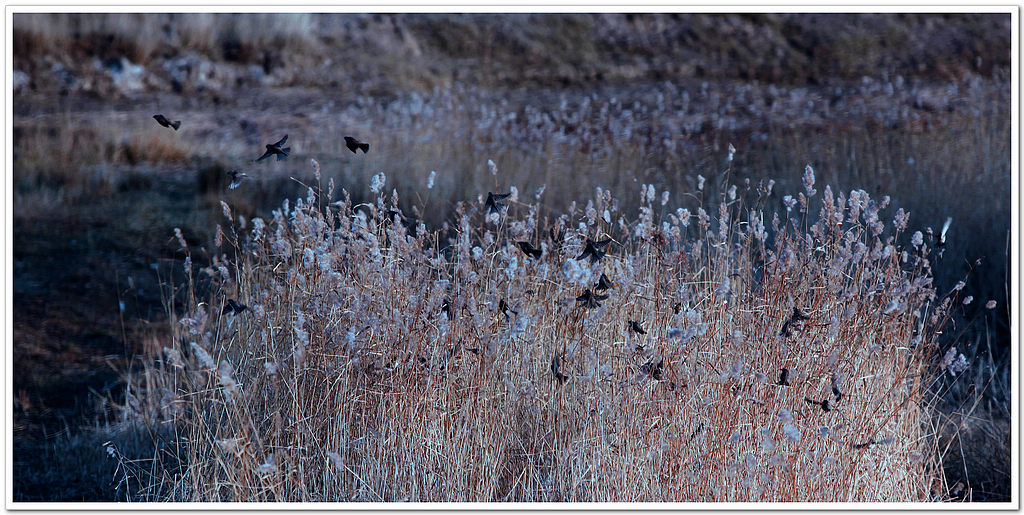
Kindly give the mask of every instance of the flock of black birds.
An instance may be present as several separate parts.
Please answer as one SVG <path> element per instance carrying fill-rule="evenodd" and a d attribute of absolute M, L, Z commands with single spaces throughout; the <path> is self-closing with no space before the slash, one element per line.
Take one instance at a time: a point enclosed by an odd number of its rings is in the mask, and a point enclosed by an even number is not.
<path fill-rule="evenodd" d="M 601 307 L 600 302 L 610 298 L 605 292 L 615 285 L 603 271 L 593 289 L 587 288 L 574 300 L 587 310 Z M 597 241 L 587 238 L 582 252 L 574 259 L 579 260 L 589 259 L 592 265 L 606 256 L 608 247 L 613 239 L 609 238 Z M 277 142 L 265 145 L 266 151 L 254 161 L 259 162 L 276 155 L 278 161 L 288 158 L 292 147 L 284 147 L 288 139 L 287 133 Z M 791 337 L 793 328 L 799 330 L 810 317 L 794 306 L 792 315 L 783 323 L 780 336 Z M 836 375 L 832 374 L 831 382 L 834 399 L 815 400 L 805 397 L 806 403 L 818 405 L 825 411 L 830 411 L 843 395 L 838 387 Z M 489 191 L 484 207 L 489 215 L 503 211 L 508 207 L 501 202 L 510 197 L 511 193 L 496 194 Z M 641 370 L 657 380 L 661 380 L 664 360 L 655 361 L 651 360 L 641 366 Z M 526 241 L 519 241 L 515 244 L 529 258 L 540 260 L 543 255 L 543 250 Z M 248 309 L 247 305 L 228 298 L 220 314 L 239 315 Z M 355 154 L 360 149 L 365 155 L 369 149 L 369 144 L 350 136 L 345 136 L 344 140 L 347 148 Z M 561 358 L 556 354 L 551 363 L 551 370 L 558 384 L 564 383 L 568 377 L 562 371 Z M 248 174 L 234 169 L 226 173 L 231 177 L 230 190 L 239 187 Z M 162 114 L 157 114 L 152 117 L 163 127 L 179 130 L 182 121 L 171 121 Z M 498 310 L 507 318 L 519 315 L 501 298 Z M 640 321 L 629 320 L 627 326 L 630 331 L 639 335 L 647 335 Z M 790 386 L 788 379 L 790 372 L 788 368 L 782 368 L 777 385 Z M 442 311 L 448 314 L 449 320 L 453 317 L 454 311 L 450 300 L 446 298 L 442 306 Z M 942 230 L 940 246 L 945 243 L 945 235 L 951 220 L 947 220 Z M 403 216 L 398 211 L 388 211 L 389 216 Z M 674 314 L 680 312 L 680 303 L 673 305 Z M 411 224 L 410 235 L 415 236 L 415 225 Z M 873 441 L 860 447 L 880 442 Z"/>
<path fill-rule="evenodd" d="M 291 151 L 291 147 L 284 147 L 288 139 L 287 133 L 278 141 L 274 143 L 265 145 L 266 151 L 254 161 L 259 162 L 276 155 L 278 161 L 282 160 L 289 156 Z M 350 136 L 345 136 L 344 140 L 347 148 L 354 153 L 358 153 L 357 150 L 361 150 L 365 155 L 368 151 L 370 145 Z M 232 178 L 228 189 L 234 189 L 240 186 L 243 180 L 250 176 L 236 169 L 232 169 L 226 173 Z M 155 114 L 153 117 L 160 125 L 167 128 L 171 128 L 176 131 L 181 127 L 182 121 L 172 121 L 162 114 Z"/>
<path fill-rule="evenodd" d="M 266 151 L 254 161 L 259 162 L 276 155 L 278 161 L 283 160 L 291 154 L 291 147 L 284 147 L 288 139 L 287 133 L 277 142 L 265 145 Z M 237 301 L 238 300 L 228 298 L 221 312 L 222 315 L 227 314 L 238 315 L 247 310 L 248 306 Z M 236 169 L 232 169 L 226 173 L 231 179 L 228 189 L 234 189 L 240 186 L 243 180 L 249 177 L 249 175 Z M 369 144 L 362 142 L 351 136 L 344 137 L 347 148 L 354 153 L 361 149 L 365 155 L 369 149 Z M 155 114 L 153 117 L 159 125 L 178 131 L 183 123 L 179 120 L 172 121 L 162 114 Z"/>

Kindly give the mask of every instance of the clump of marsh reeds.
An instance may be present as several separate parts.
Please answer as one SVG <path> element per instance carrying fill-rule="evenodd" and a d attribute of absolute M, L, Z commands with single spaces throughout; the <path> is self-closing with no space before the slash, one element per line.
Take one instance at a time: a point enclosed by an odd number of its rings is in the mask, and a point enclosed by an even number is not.
<path fill-rule="evenodd" d="M 311 186 L 306 197 L 285 201 L 266 219 L 238 220 L 226 203 L 211 265 L 197 270 L 188 257 L 185 305 L 171 308 L 175 335 L 141 375 L 129 422 L 172 430 L 175 469 L 149 488 L 151 498 L 190 501 L 930 501 L 939 470 L 930 425 L 930 382 L 943 364 L 936 338 L 956 300 L 937 296 L 931 281 L 928 247 L 917 238 L 900 246 L 910 215 L 900 209 L 890 223 L 883 214 L 890 203 L 859 190 L 836 194 L 827 186 L 820 192 L 808 165 L 803 190 L 785 198 L 781 213 L 770 209 L 773 183 L 743 183 L 722 188 L 717 205 L 672 209 L 670 192 L 642 185 L 639 214 L 624 213 L 609 190 L 598 189 L 584 206 L 573 202 L 564 213 L 543 212 L 540 197 L 510 189 L 459 204 L 443 228 L 429 231 L 380 174 L 374 178 L 372 202 L 354 205 L 348 192 Z"/>

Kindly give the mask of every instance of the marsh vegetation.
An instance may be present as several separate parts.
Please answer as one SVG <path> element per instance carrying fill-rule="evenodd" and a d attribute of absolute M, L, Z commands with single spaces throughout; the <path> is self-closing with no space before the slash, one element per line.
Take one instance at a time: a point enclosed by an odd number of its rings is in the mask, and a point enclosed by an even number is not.
<path fill-rule="evenodd" d="M 998 17 L 686 16 L 254 16 L 229 22 L 214 15 L 16 16 L 15 21 L 15 307 L 16 487 L 20 499 L 101 498 L 160 500 L 861 500 L 1002 499 L 1008 494 L 1009 402 L 1007 286 L 1009 211 L 1009 56 Z M 42 462 L 73 455 L 89 488 L 53 495 L 62 479 Z M 293 151 L 284 161 L 251 162 L 284 133 Z M 612 238 L 604 258 L 577 260 L 588 239 Z M 602 300 L 577 301 L 604 273 L 614 285 Z M 487 193 L 514 193 L 497 214 L 486 207 Z M 92 429 L 55 430 L 61 420 L 97 419 Z M 123 28 L 141 24 L 163 36 L 143 42 Z M 369 152 L 351 153 L 343 136 L 370 142 Z M 183 122 L 178 131 L 157 125 L 154 112 Z M 953 217 L 946 246 L 936 247 L 945 218 Z M 544 251 L 537 260 L 516 247 L 521 240 Z M 238 188 L 229 189 L 232 168 L 249 174 Z M 760 42 L 777 51 L 754 54 L 742 41 Z M 229 298 L 248 308 L 223 312 Z M 71 365 L 52 372 L 55 356 Z M 356 48 L 378 59 L 351 58 Z"/>

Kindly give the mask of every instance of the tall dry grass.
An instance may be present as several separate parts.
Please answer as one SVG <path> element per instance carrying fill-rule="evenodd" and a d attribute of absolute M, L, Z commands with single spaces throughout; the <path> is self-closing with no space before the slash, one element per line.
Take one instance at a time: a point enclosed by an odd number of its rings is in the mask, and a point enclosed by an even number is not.
<path fill-rule="evenodd" d="M 51 53 L 60 58 L 69 58 L 82 53 L 91 54 L 104 58 L 110 56 L 125 57 L 134 62 L 145 63 L 160 56 L 169 48 L 176 52 L 195 52 L 215 58 L 233 61 L 255 61 L 262 58 L 263 49 L 272 48 L 291 51 L 306 48 L 313 43 L 314 15 L 306 13 L 20 13 L 14 15 L 14 22 L 18 27 L 19 58 L 37 54 Z"/>
<path fill-rule="evenodd" d="M 192 267 L 193 247 L 178 233 L 189 281 L 170 300 L 175 336 L 131 382 L 125 421 L 161 436 L 150 482 L 136 494 L 138 499 L 198 501 L 919 501 L 944 497 L 931 413 L 933 379 L 963 370 L 964 363 L 944 355 L 936 340 L 960 291 L 936 292 L 931 279 L 931 244 L 916 233 L 905 248 L 897 243 L 909 220 L 901 209 L 890 222 L 879 217 L 889 198 L 871 199 L 865 191 L 816 191 L 813 169 L 806 168 L 803 191 L 785 195 L 781 214 L 767 206 L 774 182 L 744 183 L 702 193 L 720 198 L 717 211 L 673 209 L 673 195 L 642 185 L 639 213 L 625 213 L 607 189 L 562 214 L 540 208 L 542 193 L 511 191 L 507 209 L 486 207 L 483 199 L 457 204 L 454 223 L 432 232 L 403 210 L 383 173 L 372 180 L 373 201 L 356 205 L 330 181 L 322 190 L 316 162 L 306 197 L 284 202 L 271 219 L 239 219 L 225 203 L 211 267 Z M 602 259 L 584 257 L 585 241 L 612 238 Z M 604 298 L 590 297 L 603 273 L 614 283 Z M 544 249 L 540 259 L 528 257 L 516 246 L 522 240 Z M 244 311 L 231 310 L 228 298 L 248 305 Z M 644 334 L 629 329 L 637 321 Z"/>

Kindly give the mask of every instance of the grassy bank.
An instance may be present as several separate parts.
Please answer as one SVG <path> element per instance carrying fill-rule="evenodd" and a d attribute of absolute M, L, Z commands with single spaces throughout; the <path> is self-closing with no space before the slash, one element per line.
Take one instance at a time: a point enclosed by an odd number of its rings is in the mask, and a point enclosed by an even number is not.
<path fill-rule="evenodd" d="M 946 82 L 974 74 L 985 76 L 1009 67 L 1009 15 L 991 14 L 567 14 L 158 14 L 19 14 L 14 19 L 14 53 L 17 70 L 28 75 L 24 91 L 74 91 L 99 95 L 116 95 L 138 89 L 175 91 L 192 95 L 225 95 L 238 85 L 330 87 L 361 94 L 384 94 L 464 84 L 488 88 L 518 86 L 542 87 L 589 86 L 629 82 L 691 79 L 756 81 L 775 84 L 816 85 L 880 75 Z"/>

